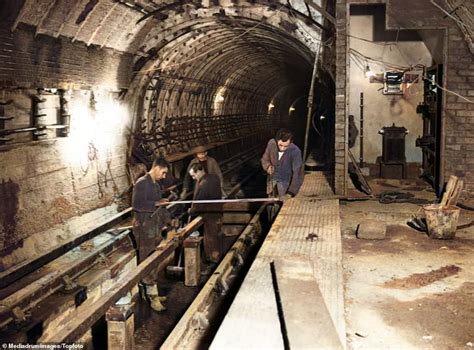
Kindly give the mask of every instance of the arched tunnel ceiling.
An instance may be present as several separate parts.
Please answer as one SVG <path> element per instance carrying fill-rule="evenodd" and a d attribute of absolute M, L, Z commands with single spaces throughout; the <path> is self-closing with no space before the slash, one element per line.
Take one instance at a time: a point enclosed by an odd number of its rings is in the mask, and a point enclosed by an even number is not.
<path fill-rule="evenodd" d="M 139 76 L 145 74 L 148 78 L 156 72 L 177 78 L 184 77 L 188 80 L 200 81 L 258 93 L 266 81 L 264 96 L 270 96 L 275 92 L 268 83 L 272 81 L 277 85 L 288 85 L 290 80 L 301 81 L 308 80 L 314 55 L 318 49 L 323 20 L 318 11 L 299 0 L 291 2 L 265 1 L 186 1 L 170 2 L 145 0 L 138 1 L 122 0 L 44 0 L 40 2 L 33 0 L 25 0 L 11 29 L 22 23 L 34 26 L 37 34 L 43 34 L 55 37 L 63 36 L 92 45 L 109 48 L 135 55 L 134 73 Z M 319 1 L 309 1 L 314 4 Z M 280 77 L 275 81 L 274 76 Z"/>

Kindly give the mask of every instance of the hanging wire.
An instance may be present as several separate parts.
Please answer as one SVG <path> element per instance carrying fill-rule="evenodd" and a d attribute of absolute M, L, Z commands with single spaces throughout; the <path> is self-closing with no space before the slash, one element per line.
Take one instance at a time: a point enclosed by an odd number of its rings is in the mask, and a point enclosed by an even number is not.
<path fill-rule="evenodd" d="M 367 56 L 356 50 L 350 47 L 349 52 L 350 54 L 357 55 L 363 58 L 368 61 L 376 63 L 382 63 L 384 66 L 399 72 L 406 72 L 414 69 L 415 68 L 425 68 L 425 66 L 418 64 L 412 66 L 406 67 L 380 60 Z M 473 101 L 466 97 L 461 95 L 458 93 L 449 89 L 445 88 L 441 86 L 436 82 L 434 82 L 426 76 L 422 75 L 423 79 L 429 81 L 440 89 L 446 92 L 454 95 L 464 100 L 469 103 L 474 103 Z"/>

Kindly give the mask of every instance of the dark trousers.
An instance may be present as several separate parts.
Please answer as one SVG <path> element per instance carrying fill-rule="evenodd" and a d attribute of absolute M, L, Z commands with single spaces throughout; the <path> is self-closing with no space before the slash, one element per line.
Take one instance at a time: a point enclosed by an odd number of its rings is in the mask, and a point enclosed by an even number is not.
<path fill-rule="evenodd" d="M 144 261 L 147 257 L 153 253 L 161 241 L 160 217 L 158 214 L 151 217 L 151 213 L 143 213 L 135 212 L 134 214 L 133 233 L 137 244 L 138 262 L 139 264 Z M 149 285 L 156 283 L 158 271 L 154 269 L 151 273 L 143 278 L 142 283 Z"/>
<path fill-rule="evenodd" d="M 203 225 L 204 231 L 203 235 L 204 239 L 204 251 L 207 261 L 217 263 L 220 259 L 223 252 L 223 245 L 222 222 L 223 217 L 222 213 L 207 213 L 202 215 L 203 219 Z"/>

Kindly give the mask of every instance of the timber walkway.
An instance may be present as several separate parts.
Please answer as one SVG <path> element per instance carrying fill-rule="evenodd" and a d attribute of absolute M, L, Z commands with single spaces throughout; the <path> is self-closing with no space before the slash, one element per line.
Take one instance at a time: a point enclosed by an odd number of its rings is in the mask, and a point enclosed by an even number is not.
<path fill-rule="evenodd" d="M 332 199 L 333 193 L 323 173 L 316 172 L 306 174 L 304 183 L 298 195 L 284 203 L 247 275 L 213 341 L 210 349 L 263 349 L 308 348 L 345 349 L 345 335 L 342 262 L 339 204 L 338 199 Z"/>

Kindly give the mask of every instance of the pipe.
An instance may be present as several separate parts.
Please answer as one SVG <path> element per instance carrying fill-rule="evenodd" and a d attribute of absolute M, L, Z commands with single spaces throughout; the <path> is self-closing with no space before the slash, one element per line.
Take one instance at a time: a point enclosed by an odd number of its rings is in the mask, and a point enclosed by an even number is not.
<path fill-rule="evenodd" d="M 360 164 L 360 168 L 364 167 L 364 116 L 364 94 L 362 91 L 360 94 L 360 131 L 359 135 L 360 141 L 360 158 L 359 156 Z"/>

